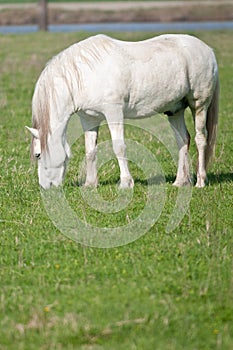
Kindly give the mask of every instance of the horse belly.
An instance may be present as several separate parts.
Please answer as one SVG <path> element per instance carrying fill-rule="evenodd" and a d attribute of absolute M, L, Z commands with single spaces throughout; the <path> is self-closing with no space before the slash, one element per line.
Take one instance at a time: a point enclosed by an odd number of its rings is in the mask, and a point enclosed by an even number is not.
<path fill-rule="evenodd" d="M 145 100 L 141 103 L 136 105 L 134 108 L 128 106 L 125 106 L 124 110 L 124 114 L 125 118 L 130 119 L 140 119 L 150 117 L 157 114 L 162 113 L 169 115 L 169 114 L 172 115 L 183 109 L 187 108 L 187 103 L 186 103 L 184 98 L 181 97 L 177 99 L 179 100 L 169 102 L 165 101 L 160 103 L 152 104 L 148 102 Z"/>
<path fill-rule="evenodd" d="M 181 62 L 175 59 L 173 63 L 169 66 L 168 64 L 160 64 L 159 68 L 149 65 L 137 71 L 134 77 L 134 83 L 131 88 L 129 100 L 126 106 L 126 114 L 130 117 L 145 117 L 153 115 L 157 113 L 163 113 L 169 110 L 173 111 L 178 110 L 183 107 L 183 100 L 189 91 L 189 84 L 184 65 L 181 66 Z"/>

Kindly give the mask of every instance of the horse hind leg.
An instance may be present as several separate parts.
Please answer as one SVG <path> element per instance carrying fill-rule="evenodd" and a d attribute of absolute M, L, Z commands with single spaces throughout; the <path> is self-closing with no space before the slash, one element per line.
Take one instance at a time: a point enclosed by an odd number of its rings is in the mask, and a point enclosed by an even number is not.
<path fill-rule="evenodd" d="M 178 113 L 172 116 L 169 116 L 169 121 L 172 128 L 174 132 L 179 151 L 178 168 L 175 183 L 174 181 L 173 185 L 179 187 L 183 186 L 188 185 L 191 183 L 191 179 L 188 160 L 188 153 L 190 141 L 190 136 L 186 127 L 185 121 L 184 118 L 184 110 L 183 110 Z"/>
<path fill-rule="evenodd" d="M 197 178 L 196 187 L 201 188 L 203 188 L 207 179 L 206 170 L 206 163 L 205 158 L 206 158 L 207 136 L 206 120 L 207 118 L 207 109 L 203 108 L 202 110 L 193 112 L 195 125 L 195 129 L 196 133 L 195 140 L 198 152 L 197 173 Z"/>

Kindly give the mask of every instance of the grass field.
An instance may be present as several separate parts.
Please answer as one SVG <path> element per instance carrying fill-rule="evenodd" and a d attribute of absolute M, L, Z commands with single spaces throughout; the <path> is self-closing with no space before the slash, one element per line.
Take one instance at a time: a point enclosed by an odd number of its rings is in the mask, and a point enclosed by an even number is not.
<path fill-rule="evenodd" d="M 46 33 L 0 36 L 0 77 L 0 132 L 0 209 L 0 282 L 0 350 L 64 349 L 155 350 L 208 350 L 212 349 L 231 350 L 233 346 L 233 228 L 232 215 L 233 182 L 232 103 L 233 69 L 232 60 L 233 53 L 232 32 L 199 32 L 198 36 L 214 48 L 219 62 L 221 89 L 219 130 L 215 161 L 209 171 L 210 184 L 203 190 L 193 189 L 190 207 L 181 223 L 174 231 L 167 233 L 165 229 L 177 196 L 177 189 L 170 186 L 177 170 L 166 149 L 154 138 L 128 127 L 126 133 L 130 139 L 136 139 L 155 154 L 164 172 L 167 181 L 165 206 L 159 219 L 146 235 L 133 243 L 118 248 L 100 249 L 83 246 L 65 237 L 53 225 L 46 213 L 41 198 L 35 166 L 30 163 L 29 152 L 30 137 L 23 126 L 30 124 L 30 107 L 33 88 L 39 74 L 46 61 L 53 55 L 74 42 L 86 37 L 87 33 L 58 34 Z M 80 196 L 79 187 L 72 185 L 78 179 L 77 170 L 78 164 L 84 155 L 83 142 L 72 147 L 74 155 L 71 161 L 64 188 L 69 203 L 82 219 L 100 226 L 119 226 L 138 215 L 145 203 L 147 185 L 140 170 L 131 163 L 131 171 L 136 180 L 133 198 L 127 209 L 115 214 L 101 214 L 90 209 Z M 100 169 L 100 194 L 108 201 L 116 198 L 115 184 L 120 176 L 114 162 Z M 123 34 L 113 34 L 119 38 L 131 40 L 143 39 L 153 34 Z M 100 140 L 108 139 L 108 131 L 104 126 L 100 131 Z M 192 137 L 191 154 L 195 165 L 195 145 Z M 188 115 L 187 122 L 193 137 L 193 123 Z"/>

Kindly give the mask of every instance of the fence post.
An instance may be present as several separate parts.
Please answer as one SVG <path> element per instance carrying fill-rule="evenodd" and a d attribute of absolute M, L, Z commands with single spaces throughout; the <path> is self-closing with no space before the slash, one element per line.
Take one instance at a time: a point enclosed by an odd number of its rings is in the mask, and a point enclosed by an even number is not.
<path fill-rule="evenodd" d="M 47 0 L 39 0 L 39 29 L 43 31 L 47 31 L 48 29 L 48 13 Z"/>

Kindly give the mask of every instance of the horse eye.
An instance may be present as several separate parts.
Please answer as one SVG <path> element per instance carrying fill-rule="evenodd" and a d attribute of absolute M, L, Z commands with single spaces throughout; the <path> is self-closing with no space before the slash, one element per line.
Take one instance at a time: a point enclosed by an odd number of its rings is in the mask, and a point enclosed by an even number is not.
<path fill-rule="evenodd" d="M 35 158 L 40 159 L 40 153 L 36 153 L 35 156 Z"/>

